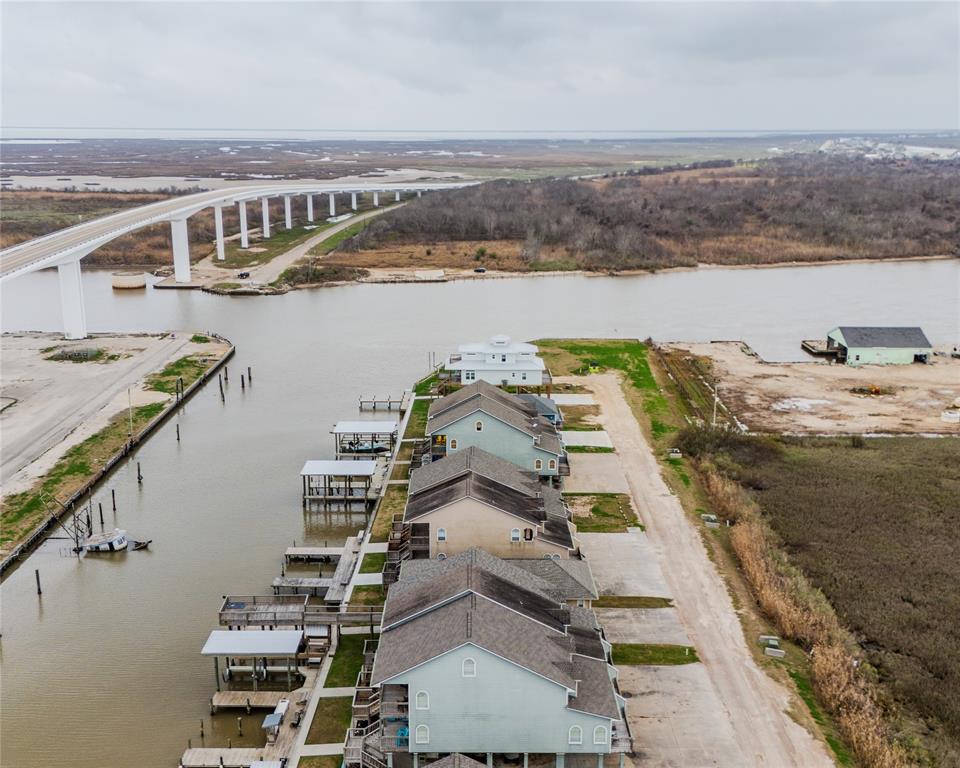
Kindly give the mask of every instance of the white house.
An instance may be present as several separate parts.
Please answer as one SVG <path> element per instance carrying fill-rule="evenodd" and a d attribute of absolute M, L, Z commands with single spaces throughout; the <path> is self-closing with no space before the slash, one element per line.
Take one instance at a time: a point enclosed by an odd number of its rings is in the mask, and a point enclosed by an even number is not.
<path fill-rule="evenodd" d="M 480 380 L 496 385 L 519 385 L 540 386 L 547 382 L 548 377 L 543 360 L 537 356 L 538 348 L 534 345 L 527 343 L 514 343 L 507 335 L 497 335 L 484 342 L 463 344 L 458 347 L 458 352 L 449 356 L 444 365 L 445 369 L 465 385 Z"/>

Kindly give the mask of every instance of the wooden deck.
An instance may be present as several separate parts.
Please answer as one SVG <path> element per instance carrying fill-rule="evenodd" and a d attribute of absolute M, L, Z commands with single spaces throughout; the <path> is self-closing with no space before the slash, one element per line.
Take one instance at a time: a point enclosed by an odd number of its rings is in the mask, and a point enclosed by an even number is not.
<path fill-rule="evenodd" d="M 272 586 L 275 594 L 290 594 L 313 595 L 317 596 L 328 593 L 334 583 L 332 578 L 301 577 L 284 577 L 273 578 Z"/>
<path fill-rule="evenodd" d="M 321 561 L 327 558 L 340 558 L 343 553 L 344 547 L 322 547 L 300 546 L 294 546 L 286 548 L 284 556 L 287 562 L 296 561 L 312 562 Z"/>
<path fill-rule="evenodd" d="M 185 750 L 180 760 L 180 767 L 185 768 L 247 768 L 256 761 L 274 759 L 271 755 L 274 751 L 274 745 L 269 747 L 251 748 L 192 748 Z"/>
<path fill-rule="evenodd" d="M 212 700 L 212 706 L 215 710 L 224 709 L 267 709 L 274 710 L 281 699 L 286 698 L 290 699 L 292 703 L 296 701 L 299 694 L 299 690 L 291 692 L 275 691 L 219 691 L 214 694 Z"/>

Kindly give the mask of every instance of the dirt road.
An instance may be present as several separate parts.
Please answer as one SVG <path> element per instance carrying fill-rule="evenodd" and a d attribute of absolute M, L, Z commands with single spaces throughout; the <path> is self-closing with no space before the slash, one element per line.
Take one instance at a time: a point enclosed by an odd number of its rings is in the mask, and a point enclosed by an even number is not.
<path fill-rule="evenodd" d="M 603 410 L 601 420 L 616 446 L 635 506 L 640 512 L 649 539 L 660 560 L 663 576 L 674 598 L 681 623 L 698 652 L 731 723 L 740 748 L 750 765 L 772 768 L 833 766 L 825 746 L 787 715 L 790 693 L 760 670 L 746 647 L 743 631 L 723 581 L 709 557 L 694 526 L 661 477 L 660 468 L 623 395 L 617 375 L 605 374 L 582 378 L 564 377 L 556 381 L 587 384 Z"/>

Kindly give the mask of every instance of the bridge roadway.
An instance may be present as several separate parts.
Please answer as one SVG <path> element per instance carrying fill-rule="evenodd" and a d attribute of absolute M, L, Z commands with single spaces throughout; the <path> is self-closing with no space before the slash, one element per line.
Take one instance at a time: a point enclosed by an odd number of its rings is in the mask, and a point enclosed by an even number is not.
<path fill-rule="evenodd" d="M 246 203 L 260 199 L 264 238 L 269 238 L 270 227 L 268 199 L 280 196 L 284 197 L 286 225 L 290 229 L 292 196 L 306 196 L 308 220 L 314 221 L 313 195 L 328 194 L 330 215 L 335 215 L 335 194 L 351 194 L 352 208 L 356 209 L 356 195 L 372 192 L 375 205 L 379 204 L 379 194 L 386 193 L 420 193 L 460 188 L 477 182 L 430 182 L 393 185 L 373 182 L 356 182 L 350 184 L 291 181 L 251 184 L 185 195 L 97 218 L 8 248 L 0 251 L 0 282 L 41 269 L 57 266 L 59 274 L 65 334 L 67 338 L 85 338 L 86 324 L 80 277 L 80 260 L 100 246 L 120 236 L 160 222 L 171 222 L 176 283 L 190 282 L 190 264 L 186 222 L 190 216 L 208 207 L 215 208 L 218 258 L 224 259 L 223 206 L 239 204 L 242 247 L 248 247 Z"/>

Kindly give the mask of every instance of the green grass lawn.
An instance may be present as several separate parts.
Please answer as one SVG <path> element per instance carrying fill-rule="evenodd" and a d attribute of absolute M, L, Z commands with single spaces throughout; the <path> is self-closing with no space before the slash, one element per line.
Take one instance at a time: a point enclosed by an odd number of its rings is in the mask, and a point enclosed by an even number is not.
<path fill-rule="evenodd" d="M 149 389 L 170 394 L 175 394 L 178 379 L 182 377 L 184 390 L 202 375 L 209 366 L 191 355 L 187 355 L 167 365 L 161 372 L 148 376 L 146 382 Z"/>
<path fill-rule="evenodd" d="M 351 724 L 352 708 L 352 697 L 334 697 L 332 698 L 320 698 L 305 743 L 310 744 L 342 743 Z"/>
<path fill-rule="evenodd" d="M 432 401 L 428 400 L 414 400 L 410 411 L 410 415 L 404 435 L 404 439 L 417 438 L 421 438 L 424 436 L 428 415 L 429 408 Z"/>
<path fill-rule="evenodd" d="M 340 768 L 343 762 L 343 755 L 322 755 L 320 756 L 308 756 L 300 758 L 297 764 L 297 768 Z"/>
<path fill-rule="evenodd" d="M 594 431 L 601 430 L 602 426 L 596 423 L 596 419 L 600 416 L 600 405 L 592 404 L 594 405 L 580 405 L 562 406 L 561 410 L 563 417 L 562 429 L 573 431 Z"/>
<path fill-rule="evenodd" d="M 380 502 L 376 516 L 371 526 L 371 542 L 384 542 L 388 541 L 394 515 L 403 513 L 407 499 L 407 487 L 403 485 L 390 485 Z"/>
<path fill-rule="evenodd" d="M 353 588 L 349 602 L 350 606 L 364 606 L 376 608 L 382 607 L 384 603 L 385 597 L 384 588 L 380 585 L 360 585 Z"/>
<path fill-rule="evenodd" d="M 606 446 L 565 446 L 567 453 L 614 453 L 616 449 Z"/>
<path fill-rule="evenodd" d="M 614 665 L 681 665 L 700 661 L 693 647 L 678 645 L 660 644 L 612 643 L 612 657 Z"/>
<path fill-rule="evenodd" d="M 373 635 L 365 634 L 341 634 L 330 669 L 324 684 L 324 688 L 350 687 L 356 684 L 357 676 L 362 666 L 364 642 L 369 639 L 373 639 Z M 356 594 L 356 587 L 353 593 Z"/>
<path fill-rule="evenodd" d="M 328 254 L 337 248 L 341 243 L 357 234 L 365 228 L 375 217 L 357 221 L 339 231 L 310 249 L 309 254 L 312 256 Z"/>
<path fill-rule="evenodd" d="M 365 554 L 359 570 L 360 573 L 381 573 L 386 561 L 386 553 L 370 552 Z"/>
<path fill-rule="evenodd" d="M 250 249 L 241 249 L 239 240 L 226 241 L 225 246 L 225 258 L 222 262 L 214 257 L 213 262 L 215 266 L 228 269 L 236 269 L 260 265 L 268 262 L 306 240 L 321 233 L 333 225 L 327 222 L 320 222 L 312 229 L 308 230 L 302 225 L 297 225 L 289 230 L 285 229 L 282 223 L 278 226 L 275 221 L 271 227 L 271 237 L 267 239 L 258 237 L 250 239 Z"/>
<path fill-rule="evenodd" d="M 668 598 L 647 596 L 620 596 L 604 595 L 592 602 L 592 606 L 596 608 L 627 608 L 646 609 L 667 608 L 673 606 L 672 599 Z"/>
<path fill-rule="evenodd" d="M 576 493 L 563 495 L 572 511 L 572 521 L 580 532 L 600 532 L 609 533 L 625 532 L 628 526 L 639 526 L 628 495 L 615 493 L 599 494 Z M 589 515 L 583 513 L 589 509 Z"/>

